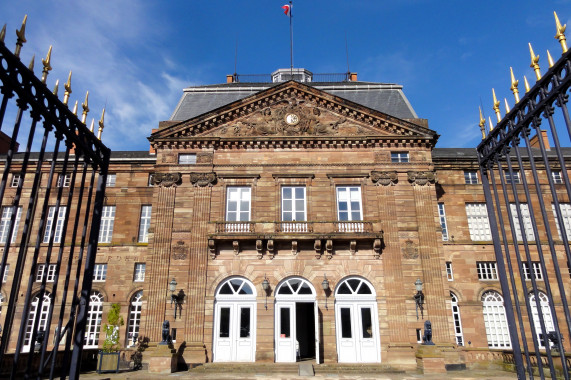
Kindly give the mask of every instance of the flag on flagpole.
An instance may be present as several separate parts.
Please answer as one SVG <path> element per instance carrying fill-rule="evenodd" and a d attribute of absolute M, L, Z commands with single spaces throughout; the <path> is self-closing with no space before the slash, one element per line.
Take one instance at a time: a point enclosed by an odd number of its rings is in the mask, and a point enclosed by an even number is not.
<path fill-rule="evenodd" d="M 291 6 L 287 4 L 282 6 L 282 9 L 284 9 L 284 14 L 287 16 L 291 16 Z"/>

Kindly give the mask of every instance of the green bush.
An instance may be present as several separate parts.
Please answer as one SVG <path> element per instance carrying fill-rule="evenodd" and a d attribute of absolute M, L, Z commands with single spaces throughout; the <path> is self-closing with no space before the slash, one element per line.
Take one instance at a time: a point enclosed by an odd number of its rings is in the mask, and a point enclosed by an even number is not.
<path fill-rule="evenodd" d="M 102 351 L 107 353 L 112 352 L 117 352 L 120 348 L 119 339 L 120 341 L 119 332 L 119 328 L 124 325 L 124 320 L 120 313 L 121 306 L 117 303 L 111 304 L 111 308 L 107 316 L 107 321 L 108 323 L 104 325 L 104 329 L 106 336 L 102 346 Z"/>

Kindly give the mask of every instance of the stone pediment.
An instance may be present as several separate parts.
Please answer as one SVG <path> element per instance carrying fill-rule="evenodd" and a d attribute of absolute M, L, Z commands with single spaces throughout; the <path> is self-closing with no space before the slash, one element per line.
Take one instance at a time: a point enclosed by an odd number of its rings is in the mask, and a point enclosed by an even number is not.
<path fill-rule="evenodd" d="M 384 114 L 298 82 L 291 81 L 268 89 L 251 96 L 189 120 L 171 125 L 152 134 L 150 138 L 152 144 L 156 147 L 166 144 L 170 145 L 189 140 L 231 139 L 252 140 L 259 138 L 272 139 L 321 138 L 360 138 L 365 137 L 419 139 L 431 145 L 436 142 L 437 134 L 428 128 Z"/>

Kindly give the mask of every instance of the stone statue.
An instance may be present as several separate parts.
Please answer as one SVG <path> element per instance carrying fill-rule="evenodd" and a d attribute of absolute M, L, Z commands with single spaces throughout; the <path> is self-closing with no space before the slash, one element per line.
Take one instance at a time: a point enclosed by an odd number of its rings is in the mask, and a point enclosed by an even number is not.
<path fill-rule="evenodd" d="M 422 340 L 423 338 L 423 345 L 436 345 L 432 341 L 432 328 L 430 320 L 426 320 L 424 326 L 424 334 Z"/>
<path fill-rule="evenodd" d="M 170 330 L 170 322 L 167 320 L 166 319 L 163 323 L 162 328 L 162 342 L 161 340 L 160 344 L 168 344 L 170 340 L 170 334 L 169 336 Z"/>

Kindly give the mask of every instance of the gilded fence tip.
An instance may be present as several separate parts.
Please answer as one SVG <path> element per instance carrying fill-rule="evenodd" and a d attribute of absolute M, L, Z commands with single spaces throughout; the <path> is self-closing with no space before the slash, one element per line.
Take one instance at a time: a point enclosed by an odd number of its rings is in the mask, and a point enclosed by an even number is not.
<path fill-rule="evenodd" d="M 0 42 L 4 43 L 6 32 L 7 24 L 5 23 L 3 27 L 0 31 Z"/>
<path fill-rule="evenodd" d="M 489 130 L 491 131 L 493 130 L 493 126 L 492 121 L 490 115 L 488 118 L 489 126 Z"/>
<path fill-rule="evenodd" d="M 29 70 L 33 72 L 34 68 L 35 60 L 35 53 L 32 57 L 28 67 Z"/>
<path fill-rule="evenodd" d="M 528 81 L 525 75 L 524 76 L 524 84 L 526 92 L 526 93 L 530 91 L 530 86 Z"/>
<path fill-rule="evenodd" d="M 95 122 L 93 118 L 92 119 L 90 127 L 90 130 L 93 134 L 94 128 L 94 122 Z"/>
<path fill-rule="evenodd" d="M 65 89 L 63 102 L 66 106 L 68 104 L 69 96 L 72 93 L 71 84 L 72 71 L 70 71 L 69 74 L 67 82 L 64 85 L 64 89 Z"/>
<path fill-rule="evenodd" d="M 550 54 L 549 50 L 547 50 L 547 56 L 549 67 L 550 68 L 554 66 L 554 61 L 551 55 Z"/>
<path fill-rule="evenodd" d="M 531 62 L 530 67 L 534 70 L 537 80 L 540 80 L 541 78 L 540 66 L 538 65 L 539 59 L 539 55 L 535 55 L 531 43 L 529 43 L 529 47 L 531 58 Z"/>
<path fill-rule="evenodd" d="M 504 98 L 506 113 L 507 115 L 510 111 L 510 108 L 508 102 L 506 98 Z"/>
<path fill-rule="evenodd" d="M 555 19 L 557 32 L 554 38 L 558 39 L 562 48 L 562 50 L 563 54 L 567 52 L 568 48 L 566 42 L 565 32 L 566 28 L 566 24 L 562 26 L 559 20 L 556 12 L 554 10 L 554 15 Z"/>
<path fill-rule="evenodd" d="M 510 67 L 511 82 L 511 86 L 510 89 L 514 95 L 515 101 L 517 103 L 518 103 L 520 99 L 519 96 L 519 92 L 518 87 L 519 81 L 515 79 L 515 78 L 512 67 Z"/>
<path fill-rule="evenodd" d="M 496 115 L 498 122 L 501 121 L 501 116 L 499 107 L 500 103 L 500 101 L 498 101 L 496 97 L 495 91 L 492 87 L 493 99 L 493 109 Z"/>
<path fill-rule="evenodd" d="M 72 113 L 77 116 L 78 104 L 78 100 L 76 100 L 73 108 Z"/>
<path fill-rule="evenodd" d="M 59 79 L 57 79 L 55 84 L 53 92 L 54 95 L 58 96 L 59 84 Z"/>
<path fill-rule="evenodd" d="M 86 94 L 84 102 L 82 104 L 82 110 L 83 108 L 82 115 L 82 120 L 81 120 L 83 124 L 86 124 L 86 121 L 87 115 L 89 111 L 88 103 L 88 99 L 89 91 L 87 91 Z"/>
<path fill-rule="evenodd" d="M 479 125 L 482 135 L 482 139 L 484 139 L 486 138 L 485 129 L 485 120 L 483 116 L 481 107 L 479 107 L 479 119 L 480 117 Z"/>
<path fill-rule="evenodd" d="M 23 44 L 27 42 L 25 36 L 25 31 L 27 19 L 27 15 L 25 15 L 20 30 L 16 30 L 17 40 L 14 55 L 19 58 L 21 50 Z"/>
<path fill-rule="evenodd" d="M 98 134 L 97 138 L 100 140 L 101 140 L 102 130 L 103 132 L 104 126 L 104 121 L 105 109 L 104 107 L 102 113 L 101 118 L 98 123 L 99 127 L 98 130 Z"/>
<path fill-rule="evenodd" d="M 47 79 L 48 74 L 52 69 L 51 65 L 51 61 L 52 45 L 50 45 L 48 52 L 45 59 L 42 59 L 43 68 L 42 71 L 42 76 L 41 80 L 43 84 L 45 84 Z"/>

